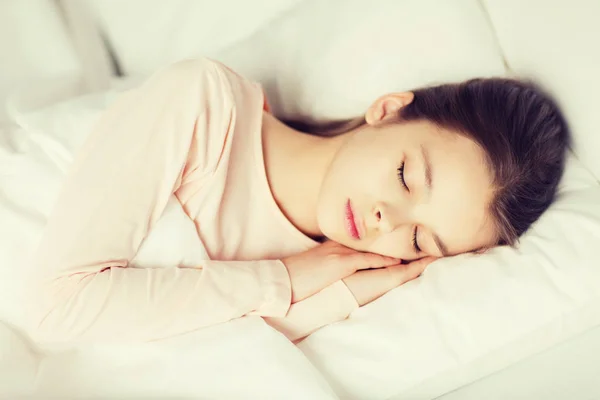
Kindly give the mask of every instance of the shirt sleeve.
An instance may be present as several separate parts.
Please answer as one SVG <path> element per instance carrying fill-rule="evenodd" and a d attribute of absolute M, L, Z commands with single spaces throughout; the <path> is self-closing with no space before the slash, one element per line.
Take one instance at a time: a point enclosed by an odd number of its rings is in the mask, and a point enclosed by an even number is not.
<path fill-rule="evenodd" d="M 234 97 L 221 65 L 208 59 L 196 59 L 177 63 L 155 74 L 142 86 L 123 95 L 103 114 L 78 154 L 48 222 L 38 250 L 33 258 L 35 275 L 31 280 L 30 311 L 33 338 L 44 341 L 70 341 L 74 340 L 133 341 L 153 340 L 190 331 L 252 313 L 262 316 L 285 316 L 291 300 L 289 276 L 284 265 L 278 260 L 234 262 L 207 261 L 196 268 L 138 268 L 129 265 L 150 229 L 161 215 L 171 195 L 190 182 L 201 188 L 219 166 L 220 158 L 235 120 Z"/>
<path fill-rule="evenodd" d="M 264 318 L 267 323 L 282 333 L 290 340 L 296 342 L 312 333 L 323 326 L 346 319 L 350 313 L 359 307 L 358 303 L 351 292 L 342 280 L 340 280 L 312 296 L 292 305 L 285 317 L 270 317 Z"/>

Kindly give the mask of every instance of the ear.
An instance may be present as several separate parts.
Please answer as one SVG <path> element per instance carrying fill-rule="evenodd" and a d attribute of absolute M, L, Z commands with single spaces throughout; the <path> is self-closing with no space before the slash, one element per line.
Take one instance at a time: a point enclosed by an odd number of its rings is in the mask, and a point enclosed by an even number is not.
<path fill-rule="evenodd" d="M 365 117 L 366 122 L 370 125 L 374 125 L 391 119 L 395 119 L 400 109 L 413 101 L 414 97 L 414 92 L 402 92 L 400 93 L 393 93 L 382 96 L 375 101 L 366 112 Z"/>

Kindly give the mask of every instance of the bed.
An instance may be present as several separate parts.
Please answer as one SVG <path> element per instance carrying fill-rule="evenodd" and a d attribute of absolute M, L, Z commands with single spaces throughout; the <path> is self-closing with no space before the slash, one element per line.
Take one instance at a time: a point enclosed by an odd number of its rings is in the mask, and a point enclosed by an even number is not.
<path fill-rule="evenodd" d="M 0 131 L 0 339 L 0 397 L 204 398 L 393 399 L 599 399 L 600 385 L 595 378 L 600 368 L 600 264 L 597 250 L 600 239 L 600 136 L 595 94 L 600 92 L 600 52 L 597 46 L 600 31 L 594 19 L 600 9 L 597 1 L 485 0 L 349 0 L 175 1 L 41 0 L 37 3 L 0 3 L 0 23 L 22 38 L 17 47 L 8 42 L 11 32 L 1 35 L 8 57 L 0 91 L 0 99 L 5 105 Z M 520 76 L 534 79 L 549 89 L 564 109 L 575 138 L 558 201 L 525 236 L 517 249 L 500 248 L 484 255 L 464 255 L 437 262 L 420 277 L 354 313 L 346 320 L 321 329 L 295 347 L 258 318 L 245 318 L 163 341 L 124 346 L 110 345 L 43 347 L 30 341 L 23 326 L 21 282 L 29 275 L 25 260 L 38 239 L 72 155 L 99 114 L 122 89 L 135 84 L 156 69 L 178 59 L 203 55 L 216 58 L 263 84 L 275 114 L 288 117 L 340 118 L 357 115 L 380 93 L 476 76 Z M 171 265 L 194 255 L 195 237 L 176 205 L 171 204 L 137 256 L 139 265 Z"/>

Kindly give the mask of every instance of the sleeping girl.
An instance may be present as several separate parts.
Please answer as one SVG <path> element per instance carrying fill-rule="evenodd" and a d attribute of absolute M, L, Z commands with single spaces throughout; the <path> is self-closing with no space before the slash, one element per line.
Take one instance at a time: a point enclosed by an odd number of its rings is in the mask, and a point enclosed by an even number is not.
<path fill-rule="evenodd" d="M 148 341 L 169 337 L 248 315 L 257 315 L 295 341 L 326 325 L 346 318 L 351 312 L 421 274 L 437 258 L 513 244 L 552 203 L 563 170 L 569 135 L 566 123 L 553 100 L 532 83 L 502 78 L 479 79 L 382 95 L 358 118 L 318 125 L 297 122 L 285 124 L 270 113 L 261 87 L 214 60 L 183 60 L 155 74 L 141 86 L 121 95 L 102 115 L 76 157 L 59 196 L 34 259 L 36 273 L 28 294 L 33 337 L 40 341 Z M 130 263 L 173 195 L 192 222 L 210 258 L 195 267 L 139 268 Z"/>

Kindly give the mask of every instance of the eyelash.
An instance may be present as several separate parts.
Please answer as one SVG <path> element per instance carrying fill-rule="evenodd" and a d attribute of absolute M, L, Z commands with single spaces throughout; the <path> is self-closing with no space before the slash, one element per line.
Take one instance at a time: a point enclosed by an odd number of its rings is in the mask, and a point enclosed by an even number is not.
<path fill-rule="evenodd" d="M 406 190 L 410 191 L 408 187 L 404 178 L 404 172 L 405 162 L 403 161 L 399 168 L 398 167 L 397 172 L 398 178 L 402 184 L 406 189 Z M 412 244 L 414 249 L 416 253 L 420 253 L 421 251 L 417 241 L 417 227 L 415 227 L 412 237 Z"/>
<path fill-rule="evenodd" d="M 408 187 L 404 178 L 404 172 L 405 162 L 403 161 L 399 168 L 398 167 L 397 172 L 398 178 L 406 190 L 410 191 Z"/>
<path fill-rule="evenodd" d="M 416 253 L 420 253 L 421 251 L 421 250 L 417 242 L 417 229 L 416 226 L 413 232 L 412 243 L 414 249 Z"/>

